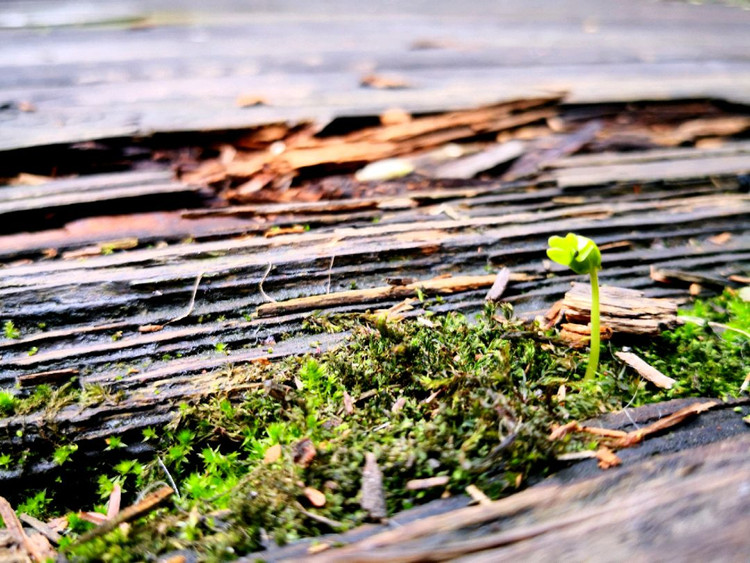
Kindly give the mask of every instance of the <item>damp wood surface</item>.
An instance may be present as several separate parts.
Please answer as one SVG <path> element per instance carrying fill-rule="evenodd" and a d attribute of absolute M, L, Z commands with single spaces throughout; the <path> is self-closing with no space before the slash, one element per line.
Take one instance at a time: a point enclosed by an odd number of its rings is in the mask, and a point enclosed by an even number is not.
<path fill-rule="evenodd" d="M 584 280 L 545 258 L 548 237 L 573 231 L 594 239 L 603 252 L 603 323 L 617 344 L 649 338 L 674 324 L 676 307 L 689 299 L 744 284 L 750 274 L 750 110 L 750 12 L 716 4 L 606 0 L 474 2 L 469 7 L 442 1 L 399 6 L 379 0 L 360 7 L 342 1 L 251 3 L 222 0 L 209 9 L 198 1 L 55 3 L 43 0 L 0 5 L 0 201 L 0 390 L 23 396 L 48 388 L 54 398 L 37 411 L 0 417 L 0 449 L 35 451 L 34 463 L 0 468 L 0 488 L 29 486 L 55 472 L 55 440 L 77 445 L 90 461 L 116 459 L 102 444 L 175 422 L 184 403 L 198 404 L 218 394 L 233 399 L 270 383 L 242 368 L 345 346 L 348 332 L 312 334 L 306 323 L 341 314 L 479 312 L 488 300 L 511 303 L 521 318 L 547 318 L 585 345 L 590 305 Z M 593 550 L 621 550 L 650 559 L 668 550 L 681 560 L 736 553 L 743 542 L 741 495 L 733 494 L 748 478 L 746 429 L 724 404 L 707 413 L 672 442 L 673 433 L 620 453 L 627 466 L 602 476 L 592 459 L 509 499 L 466 509 L 462 498 L 446 501 L 453 513 L 366 538 L 376 526 L 347 535 L 345 548 L 320 553 L 318 560 L 371 561 L 529 559 L 543 553 L 585 558 Z M 639 409 L 601 422 L 602 428 L 634 431 L 627 424 L 650 424 L 681 407 L 661 403 L 656 412 Z M 394 157 L 411 175 L 363 181 L 354 172 Z M 654 530 L 651 544 L 634 545 L 618 531 L 632 525 Z M 62 405 L 54 402 L 73 386 L 99 399 Z M 304 545 L 265 554 L 271 560 L 311 557 Z M 119 453 L 136 458 L 154 453 L 150 443 L 134 442 Z"/>

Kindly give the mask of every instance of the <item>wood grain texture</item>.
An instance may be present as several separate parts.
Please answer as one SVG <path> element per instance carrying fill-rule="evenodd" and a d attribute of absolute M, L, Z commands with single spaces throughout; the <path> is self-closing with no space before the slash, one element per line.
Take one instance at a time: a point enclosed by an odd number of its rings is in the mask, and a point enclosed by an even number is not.
<path fill-rule="evenodd" d="M 750 14 L 724 6 L 666 3 L 577 0 L 560 5 L 551 1 L 473 2 L 460 8 L 448 1 L 396 5 L 385 1 L 369 2 L 366 8 L 341 1 L 317 3 L 312 7 L 301 1 L 267 4 L 234 1 L 225 1 L 208 11 L 205 6 L 169 2 L 129 5 L 114 2 L 77 11 L 41 3 L 10 2 L 0 8 L 0 98 L 5 104 L 0 131 L 0 150 L 172 131 L 238 128 L 278 121 L 310 119 L 325 124 L 336 116 L 375 115 L 393 106 L 417 112 L 452 109 L 565 90 L 573 102 L 710 97 L 750 102 L 750 42 L 746 34 Z M 373 71 L 406 79 L 412 88 L 385 90 L 360 87 L 361 77 Z M 264 100 L 265 105 L 242 108 L 235 101 L 244 95 Z M 21 111 L 22 103 L 30 103 L 35 111 Z M 76 20 L 87 25 L 77 29 Z"/>

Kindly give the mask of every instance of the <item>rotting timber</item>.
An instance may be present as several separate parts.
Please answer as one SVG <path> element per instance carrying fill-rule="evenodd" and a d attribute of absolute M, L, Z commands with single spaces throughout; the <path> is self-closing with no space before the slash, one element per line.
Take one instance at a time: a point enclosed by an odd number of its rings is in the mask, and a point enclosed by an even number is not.
<path fill-rule="evenodd" d="M 127 172 L 54 181 L 32 189 L 33 198 L 22 200 L 8 190 L 4 212 L 12 215 L 56 203 L 103 225 L 71 239 L 67 230 L 0 236 L 0 251 L 9 267 L 0 270 L 0 320 L 13 322 L 22 336 L 0 342 L 2 386 L 21 384 L 28 393 L 38 383 L 62 384 L 75 376 L 80 386 L 103 386 L 120 400 L 81 411 L 70 406 L 55 415 L 58 429 L 70 440 L 94 440 L 169 420 L 177 402 L 212 391 L 212 372 L 228 364 L 303 353 L 314 343 L 327 346 L 341 337 L 307 337 L 300 328 L 308 315 L 355 312 L 388 307 L 409 296 L 416 298 L 420 284 L 438 276 L 484 276 L 506 266 L 514 275 L 503 297 L 527 317 L 540 313 L 567 291 L 573 278 L 542 260 L 548 236 L 575 230 L 595 239 L 605 252 L 604 284 L 643 290 L 650 296 L 685 296 L 685 284 L 662 284 L 650 279 L 651 268 L 713 276 L 731 285 L 730 276 L 746 275 L 750 261 L 748 222 L 750 203 L 746 191 L 750 152 L 746 140 L 726 142 L 720 149 L 680 148 L 561 157 L 530 149 L 545 164 L 534 180 L 447 180 L 420 178 L 385 182 L 377 189 L 362 187 L 361 194 L 333 200 L 240 204 L 205 210 L 161 211 L 134 224 L 86 217 L 83 191 L 115 206 L 123 199 L 160 191 L 166 194 L 195 193 L 195 189 L 159 173 Z M 38 414 L 1 420 L 2 439 L 34 447 L 43 440 L 47 416 Z M 452 288 L 449 278 L 435 311 L 479 310 L 490 283 Z M 392 291 L 373 291 L 394 276 L 415 278 L 418 282 Z M 85 247 L 89 250 L 63 261 L 45 249 L 59 242 L 61 251 Z M 159 240 L 176 241 L 194 231 L 199 240 L 152 245 Z M 335 298 L 358 287 L 357 299 Z M 301 306 L 285 307 L 285 301 L 302 297 Z M 605 138 L 617 144 L 616 134 L 605 130 Z M 351 180 L 333 178 L 351 191 Z M 283 228 L 308 226 L 283 235 Z M 135 237 L 134 245 L 115 243 Z M 23 440 L 14 436 L 23 427 Z"/>
<path fill-rule="evenodd" d="M 232 366 L 321 351 L 342 343 L 347 334 L 308 334 L 304 325 L 311 317 L 387 309 L 410 297 L 416 314 L 424 307 L 436 312 L 479 310 L 499 268 L 511 271 L 503 298 L 527 319 L 542 313 L 569 290 L 574 277 L 543 261 L 548 236 L 574 230 L 595 239 L 606 254 L 603 284 L 642 291 L 650 297 L 686 298 L 688 284 L 698 289 L 737 284 L 747 277 L 750 252 L 747 227 L 750 208 L 746 185 L 750 162 L 746 140 L 728 138 L 720 148 L 688 147 L 570 156 L 601 131 L 613 148 L 612 128 L 578 124 L 550 149 L 527 146 L 528 162 L 517 168 L 526 179 L 509 181 L 494 178 L 446 180 L 420 176 L 361 185 L 347 177 L 301 179 L 295 190 L 314 189 L 327 182 L 346 194 L 335 199 L 295 201 L 278 186 L 282 201 L 237 201 L 238 184 L 249 178 L 233 178 L 214 187 L 189 185 L 165 172 L 126 172 L 47 182 L 32 192 L 39 201 L 22 202 L 9 190 L 5 212 L 16 219 L 53 201 L 85 227 L 76 233 L 70 223 L 58 229 L 0 237 L 0 251 L 7 266 L 0 271 L 0 320 L 12 322 L 19 335 L 0 342 L 0 384 L 28 396 L 45 384 L 61 390 L 48 407 L 0 420 L 0 447 L 35 451 L 34 462 L 0 472 L 4 484 L 24 484 L 56 468 L 52 458 L 56 443 L 74 443 L 89 461 L 148 455 L 150 445 L 134 439 L 143 429 L 164 426 L 179 417 L 180 403 L 200 403 L 213 394 L 234 397 L 265 383 L 233 370 Z M 152 186 L 170 198 L 188 194 L 192 208 L 174 211 L 174 201 L 150 200 L 151 210 L 132 223 L 93 216 L 78 193 L 87 187 L 114 211 L 128 198 L 137 201 Z M 93 400 L 65 404 L 64 391 L 74 385 Z M 130 445 L 119 452 L 106 451 L 107 440 L 120 437 Z M 195 201 L 215 190 L 214 208 L 197 207 Z M 194 232 L 196 240 L 181 240 Z"/>
<path fill-rule="evenodd" d="M 504 299 L 516 304 L 520 312 L 532 315 L 564 294 L 573 278 L 564 274 L 550 277 L 541 257 L 548 235 L 569 230 L 583 231 L 607 247 L 603 283 L 645 289 L 653 296 L 684 295 L 684 289 L 652 283 L 648 274 L 651 266 L 723 276 L 746 274 L 749 260 L 747 225 L 750 202 L 730 177 L 718 185 L 700 178 L 667 186 L 656 184 L 634 193 L 632 185 L 598 186 L 575 193 L 586 201 L 549 211 L 534 211 L 566 193 L 557 188 L 513 187 L 494 182 L 461 190 L 451 198 L 444 191 L 440 203 L 389 213 L 380 224 L 275 237 L 173 245 L 167 248 L 134 250 L 80 261 L 42 262 L 2 270 L 2 319 L 11 320 L 22 332 L 21 338 L 2 342 L 4 385 L 9 385 L 40 372 L 75 373 L 82 385 L 103 385 L 112 393 L 124 392 L 120 401 L 81 411 L 71 406 L 54 415 L 59 430 L 73 441 L 93 440 L 169 420 L 177 402 L 209 392 L 218 381 L 205 374 L 230 363 L 309 351 L 311 341 L 334 342 L 337 337 L 305 336 L 299 332 L 303 319 L 320 307 L 270 317 L 252 318 L 257 308 L 268 305 L 260 289 L 278 301 L 301 296 L 324 295 L 348 289 L 353 282 L 360 288 L 382 286 L 384 277 L 396 274 L 425 279 L 439 274 L 486 275 L 485 266 L 505 266 L 528 277 L 528 281 L 511 281 Z M 19 441 L 14 432 L 23 427 L 23 443 L 34 448 L 44 435 L 47 418 L 40 414 L 2 420 L 4 440 Z M 447 294 L 433 310 L 477 310 L 483 301 L 486 287 Z M 327 314 L 390 307 L 405 296 L 399 295 L 322 309 Z M 429 216 L 440 205 L 451 205 L 466 217 L 458 219 Z M 528 192 L 537 201 L 523 205 L 504 203 Z M 723 231 L 733 234 L 728 242 L 716 245 L 707 239 Z M 227 344 L 229 355 L 215 350 L 218 341 Z M 153 325 L 164 327 L 152 333 L 138 330 Z M 298 335 L 277 345 L 271 341 Z M 39 321 L 47 324 L 44 330 L 34 328 Z"/>

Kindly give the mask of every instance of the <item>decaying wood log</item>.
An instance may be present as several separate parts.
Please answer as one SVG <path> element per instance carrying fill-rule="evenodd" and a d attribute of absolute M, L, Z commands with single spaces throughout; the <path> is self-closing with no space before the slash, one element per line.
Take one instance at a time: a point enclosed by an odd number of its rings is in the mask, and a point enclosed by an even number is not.
<path fill-rule="evenodd" d="M 645 336 L 654 336 L 669 328 L 673 328 L 677 323 L 677 302 L 669 299 L 646 298 L 641 291 L 604 285 L 600 289 L 600 305 L 602 338 L 609 339 L 615 334 Z M 560 336 L 574 346 L 583 346 L 589 341 L 590 331 L 587 324 L 590 320 L 591 302 L 591 289 L 588 284 L 574 283 L 572 289 L 566 293 L 561 305 L 548 313 L 548 319 L 563 316 L 570 322 L 563 324 Z"/>
<path fill-rule="evenodd" d="M 328 188 L 340 189 L 345 199 L 252 204 L 221 209 L 188 210 L 139 215 L 134 224 L 102 218 L 79 221 L 74 228 L 37 233 L 21 244 L 18 234 L 0 238 L 0 252 L 6 267 L 0 269 L 0 322 L 12 321 L 20 333 L 17 338 L 0 341 L 0 385 L 12 392 L 31 393 L 38 384 L 60 385 L 74 378 L 85 389 L 98 385 L 119 399 L 79 411 L 76 405 L 55 414 L 56 431 L 95 456 L 97 440 L 169 421 L 176 411 L 175 402 L 207 396 L 211 376 L 226 393 L 258 382 L 240 382 L 221 376 L 227 364 L 260 361 L 314 350 L 335 344 L 341 336 L 299 337 L 303 321 L 317 309 L 326 315 L 389 308 L 419 291 L 440 293 L 441 301 L 429 305 L 436 312 L 480 310 L 495 276 L 486 273 L 507 268 L 516 276 L 501 297 L 524 316 L 534 316 L 566 292 L 575 276 L 543 262 L 548 236 L 574 230 L 595 238 L 605 252 L 603 283 L 647 291 L 651 297 L 685 295 L 681 287 L 656 284 L 648 275 L 650 268 L 711 275 L 730 284 L 729 276 L 745 278 L 750 260 L 748 225 L 750 202 L 737 177 L 716 182 L 695 168 L 690 178 L 680 182 L 639 184 L 638 175 L 607 174 L 608 165 L 589 161 L 584 167 L 607 179 L 603 185 L 576 187 L 575 194 L 553 183 L 411 179 L 371 185 L 358 192 L 349 178 L 325 179 Z M 32 447 L 51 456 L 44 412 L 0 421 L 0 447 Z M 435 125 L 450 126 L 447 114 L 357 132 L 369 142 L 407 143 L 416 138 L 431 143 Z M 103 241 L 137 238 L 140 246 L 77 260 L 59 260 L 60 253 L 86 245 L 104 249 Z M 290 127 L 248 140 L 248 147 L 255 151 L 294 132 Z M 694 150 L 670 156 L 671 166 L 718 156 Z M 78 185 L 96 190 L 112 181 L 111 175 L 77 178 Z M 643 331 L 641 318 L 621 316 L 618 323 Z M 25 469 L 30 475 L 53 468 L 52 462 L 42 461 Z M 480 120 L 498 109 L 467 112 L 481 132 Z M 300 136 L 295 147 L 312 147 L 324 140 Z M 403 285 L 384 285 L 395 278 L 429 281 Z M 137 184 L 137 177 L 125 173 L 116 181 Z M 744 155 L 742 147 L 731 150 L 721 157 Z M 12 259 L 38 259 L 25 265 L 13 265 Z M 21 473 L 1 472 L 0 478 L 17 479 Z M 193 228 L 197 241 L 181 240 Z M 516 107 L 509 116 L 514 117 L 528 112 Z M 734 175 L 743 172 L 745 164 L 736 164 Z M 552 170 L 581 171 L 570 165 Z M 67 190 L 50 182 L 47 190 Z M 13 437 L 23 427 L 23 442 Z"/>

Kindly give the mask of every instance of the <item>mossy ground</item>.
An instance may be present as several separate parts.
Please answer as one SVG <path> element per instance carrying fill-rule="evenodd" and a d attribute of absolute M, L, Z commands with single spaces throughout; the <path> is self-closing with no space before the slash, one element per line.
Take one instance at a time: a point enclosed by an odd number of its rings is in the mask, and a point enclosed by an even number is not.
<path fill-rule="evenodd" d="M 589 417 L 624 407 L 686 396 L 735 397 L 749 369 L 745 333 L 750 327 L 750 306 L 728 293 L 711 301 L 697 303 L 691 314 L 731 327 L 719 336 L 720 327 L 688 323 L 635 350 L 641 357 L 679 382 L 671 391 L 659 391 L 618 362 L 605 347 L 596 381 L 583 383 L 586 355 L 558 344 L 554 335 L 513 319 L 508 309 L 487 312 L 471 319 L 455 314 L 396 321 L 363 317 L 353 322 L 353 335 L 347 346 L 321 355 L 290 359 L 279 364 L 247 366 L 239 376 L 264 383 L 233 397 L 217 396 L 203 403 L 181 405 L 179 415 L 167 428 L 148 428 L 137 439 L 155 445 L 157 453 L 86 468 L 73 445 L 60 445 L 54 453 L 61 473 L 43 489 L 29 492 L 18 509 L 41 517 L 67 513 L 71 525 L 65 540 L 71 559 L 117 561 L 142 560 L 175 549 L 190 548 L 205 558 L 221 560 L 261 548 L 268 541 L 285 543 L 302 537 L 351 528 L 369 517 L 358 503 L 365 453 L 373 452 L 383 473 L 388 513 L 393 513 L 442 495 L 456 493 L 473 483 L 493 499 L 507 494 L 557 468 L 556 454 L 597 445 L 576 440 L 549 442 L 550 425 Z M 123 487 L 123 504 L 133 502 L 138 493 L 160 481 L 174 480 L 181 496 L 143 519 L 83 544 L 73 543 L 77 535 L 91 526 L 70 512 L 104 507 L 70 505 L 58 499 L 69 467 L 86 476 L 103 504 L 116 483 Z M 406 489 L 408 480 L 447 475 L 448 485 L 420 491 Z M 325 494 L 325 506 L 313 507 L 304 491 L 309 486 Z M 113 437 L 106 446 L 115 454 L 124 443 Z M 0 402 L 6 413 L 27 406 Z M 275 459 L 267 453 L 278 443 L 282 454 Z M 318 323 L 330 328 L 331 320 Z"/>

